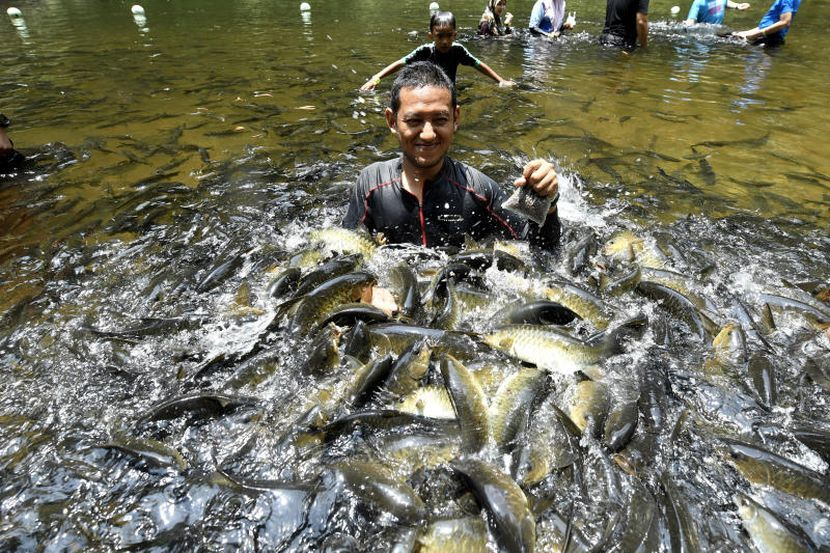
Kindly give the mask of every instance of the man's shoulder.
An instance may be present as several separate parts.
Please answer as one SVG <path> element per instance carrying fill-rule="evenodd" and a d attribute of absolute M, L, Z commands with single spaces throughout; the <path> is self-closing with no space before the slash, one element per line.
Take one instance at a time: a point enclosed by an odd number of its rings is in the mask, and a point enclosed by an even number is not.
<path fill-rule="evenodd" d="M 393 182 L 400 180 L 400 157 L 372 163 L 362 169 L 358 178 L 358 186 L 370 187 Z"/>
<path fill-rule="evenodd" d="M 494 180 L 479 170 L 463 162 L 447 157 L 448 170 L 448 178 L 474 189 L 489 188 L 496 185 Z"/>

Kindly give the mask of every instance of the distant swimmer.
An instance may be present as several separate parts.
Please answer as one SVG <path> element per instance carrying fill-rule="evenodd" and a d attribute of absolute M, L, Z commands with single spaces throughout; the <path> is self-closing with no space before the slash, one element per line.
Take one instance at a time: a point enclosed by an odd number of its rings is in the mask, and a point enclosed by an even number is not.
<path fill-rule="evenodd" d="M 478 30 L 478 34 L 484 36 L 500 36 L 513 33 L 510 25 L 512 21 L 512 14 L 506 11 L 507 5 L 507 0 L 489 0 L 480 20 Z"/>
<path fill-rule="evenodd" d="M 362 86 L 361 90 L 367 91 L 372 90 L 379 85 L 381 79 L 397 71 L 406 66 L 419 61 L 426 61 L 431 62 L 441 67 L 454 84 L 456 80 L 457 68 L 459 64 L 474 67 L 480 72 L 494 80 L 501 86 L 512 86 L 514 83 L 501 77 L 485 63 L 476 58 L 462 45 L 454 41 L 457 35 L 455 16 L 450 12 L 439 12 L 431 16 L 429 37 L 434 42 L 422 45 L 403 58 L 392 63 L 376 74 Z"/>
<path fill-rule="evenodd" d="M 635 50 L 639 41 L 640 47 L 646 48 L 648 41 L 648 15 L 649 0 L 607 0 L 605 25 L 600 37 L 600 43 L 606 46 L 617 47 L 627 51 Z"/>
<path fill-rule="evenodd" d="M 690 26 L 697 23 L 716 24 L 722 24 L 724 19 L 726 9 L 746 10 L 750 8 L 750 4 L 745 2 L 737 3 L 730 0 L 694 0 L 685 23 Z"/>
<path fill-rule="evenodd" d="M 775 0 L 756 28 L 735 33 L 734 35 L 742 38 L 755 45 L 770 47 L 782 45 L 800 5 L 801 0 Z"/>
<path fill-rule="evenodd" d="M 533 34 L 545 36 L 551 38 L 558 37 L 563 30 L 572 29 L 575 25 L 575 15 L 571 14 L 566 19 L 565 14 L 566 5 L 565 0 L 537 0 L 532 9 L 529 24 L 529 29 Z"/>
<path fill-rule="evenodd" d="M 10 120 L 4 115 L 0 113 L 0 175 L 11 173 L 18 171 L 21 165 L 25 157 L 14 149 L 14 145 L 6 130 L 10 125 Z"/>

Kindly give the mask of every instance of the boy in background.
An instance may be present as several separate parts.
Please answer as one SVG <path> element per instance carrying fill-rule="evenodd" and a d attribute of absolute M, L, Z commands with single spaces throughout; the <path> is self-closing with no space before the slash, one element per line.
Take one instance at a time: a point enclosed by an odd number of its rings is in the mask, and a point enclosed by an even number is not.
<path fill-rule="evenodd" d="M 512 86 L 514 82 L 503 79 L 485 63 L 477 59 L 461 44 L 454 42 L 457 36 L 455 16 L 450 12 L 439 12 L 431 16 L 429 37 L 434 43 L 421 45 L 405 57 L 392 63 L 376 74 L 360 88 L 364 91 L 369 91 L 378 86 L 382 78 L 396 72 L 405 66 L 418 61 L 429 61 L 441 67 L 454 84 L 456 80 L 457 68 L 459 64 L 474 67 L 480 72 L 494 80 L 501 86 Z"/>
<path fill-rule="evenodd" d="M 743 38 L 752 44 L 773 47 L 782 45 L 791 26 L 796 13 L 800 6 L 801 0 L 775 0 L 770 8 L 761 20 L 758 27 L 748 30 L 735 33 L 733 35 Z"/>
<path fill-rule="evenodd" d="M 737 3 L 730 0 L 694 0 L 686 20 L 686 25 L 692 25 L 697 23 L 718 24 L 722 24 L 724 19 L 725 11 L 728 8 L 740 10 L 745 10 L 750 8 L 750 3 Z"/>

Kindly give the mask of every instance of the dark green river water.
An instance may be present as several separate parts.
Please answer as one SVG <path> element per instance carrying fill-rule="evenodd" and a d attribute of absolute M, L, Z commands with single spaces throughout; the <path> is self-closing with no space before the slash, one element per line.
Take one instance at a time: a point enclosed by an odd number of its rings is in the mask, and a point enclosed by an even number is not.
<path fill-rule="evenodd" d="M 18 4 L 23 21 L 0 16 L 0 111 L 14 121 L 9 133 L 29 161 L 20 174 L 0 178 L 0 551 L 401 551 L 451 549 L 436 544 L 439 520 L 464 521 L 450 535 L 472 535 L 470 549 L 513 550 L 491 508 L 465 494 L 463 467 L 421 445 L 404 464 L 385 435 L 318 442 L 294 433 L 317 423 L 310 408 L 328 403 L 349 385 L 349 372 L 318 374 L 306 366 L 309 335 L 269 325 L 279 298 L 270 285 L 305 250 L 317 251 L 310 231 L 339 224 L 349 186 L 365 164 L 395 156 L 397 145 L 382 121 L 391 77 L 374 94 L 357 91 L 372 74 L 426 41 L 427 1 L 315 1 L 309 14 L 301 15 L 297 2 L 146 1 L 143 21 L 124 2 L 29 0 Z M 603 3 L 571 0 L 578 27 L 555 43 L 522 34 L 492 41 L 474 37 L 483 2 L 445 0 L 458 19 L 460 42 L 517 87 L 503 90 L 469 67 L 458 68 L 461 126 L 451 154 L 506 184 L 529 157 L 549 157 L 562 169 L 563 253 L 517 274 L 493 269 L 482 278 L 486 305 L 463 312 L 457 329 L 483 333 L 500 307 L 564 280 L 598 294 L 609 317 L 600 323 L 587 316 L 567 328 L 581 339 L 643 313 L 649 320 L 645 334 L 585 373 L 611 390 L 611 406 L 636 405 L 631 443 L 619 448 L 587 433 L 572 440 L 574 462 L 537 483 L 520 482 L 534 520 L 536 551 L 561 551 L 567 521 L 574 527 L 574 551 L 748 551 L 757 546 L 733 494 L 745 492 L 807 537 L 807 551 L 830 546 L 830 506 L 827 493 L 830 399 L 830 296 L 830 69 L 824 49 L 829 0 L 805 0 L 783 48 L 769 52 L 716 36 L 720 28 L 683 29 L 666 0 L 652 0 L 649 48 L 629 55 L 599 47 Z M 701 331 L 694 316 L 638 287 L 615 293 L 604 282 L 642 264 L 642 280 L 653 279 L 643 249 L 668 256 L 659 266 L 672 270 L 712 326 Z M 415 523 L 354 481 L 383 481 L 379 473 L 350 466 L 356 458 L 382 464 L 426 505 Z M 763 448 L 799 465 L 781 483 L 749 476 L 727 452 L 730 439 Z M 466 360 L 493 406 L 499 381 L 521 371 L 521 363 L 477 346 Z M 220 393 L 244 402 L 235 409 L 211 406 L 190 414 L 159 415 L 158 402 L 197 393 Z M 525 406 L 532 422 L 570 405 L 580 385 L 572 375 L 556 375 L 548 399 Z M 716 330 L 736 321 L 745 334 L 741 360 L 714 367 Z M 405 253 L 381 249 L 366 256 L 366 267 L 384 283 Z M 754 28 L 768 6 L 754 3 L 749 11 L 726 13 L 729 29 Z M 447 259 L 445 253 L 422 254 L 413 265 L 424 286 Z M 613 258 L 609 242 L 623 230 L 638 236 L 636 255 Z M 475 458 L 506 474 L 505 454 L 491 441 Z M 532 2 L 510 0 L 516 26 L 526 27 Z M 436 353 L 428 385 L 441 384 Z M 764 458 L 764 469 L 785 473 L 776 459 Z M 526 442 L 543 430 L 526 421 Z M 320 257 L 301 267 L 307 275 Z"/>

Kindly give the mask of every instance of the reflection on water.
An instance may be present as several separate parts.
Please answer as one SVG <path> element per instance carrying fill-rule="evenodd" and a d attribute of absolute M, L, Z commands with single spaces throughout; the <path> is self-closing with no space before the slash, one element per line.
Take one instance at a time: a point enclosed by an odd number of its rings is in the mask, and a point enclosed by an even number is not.
<path fill-rule="evenodd" d="M 425 5 L 408 1 L 391 10 L 341 3 L 298 14 L 296 4 L 147 2 L 152 28 L 122 7 L 81 2 L 29 4 L 24 32 L 4 19 L 12 39 L 0 53 L 0 108 L 15 121 L 11 135 L 30 160 L 21 174 L 0 181 L 0 542 L 5 550 L 137 549 L 346 550 L 375 549 L 415 539 L 394 520 L 414 512 L 357 494 L 361 472 L 381 469 L 341 462 L 382 461 L 429 506 L 430 523 L 445 517 L 473 539 L 502 543 L 448 468 L 403 470 L 446 455 L 461 440 L 452 431 L 389 433 L 382 426 L 327 444 L 291 432 L 320 422 L 310 404 L 334 404 L 351 368 L 305 367 L 309 337 L 269 326 L 277 305 L 274 280 L 291 263 L 305 262 L 304 275 L 321 263 L 308 239 L 312 228 L 337 225 L 349 185 L 365 164 L 394 155 L 396 145 L 383 123 L 384 95 L 356 92 L 367 77 L 424 41 Z M 557 545 L 570 518 L 579 546 L 642 545 L 646 548 L 751 549 L 732 495 L 744 491 L 820 545 L 830 545 L 827 500 L 810 485 L 815 474 L 827 476 L 828 342 L 818 328 L 827 305 L 830 185 L 826 71 L 819 70 L 818 28 L 804 12 L 783 48 L 772 55 L 719 38 L 711 28 L 687 32 L 665 20 L 669 5 L 652 5 L 653 37 L 648 51 L 627 55 L 597 47 L 601 7 L 580 5 L 578 30 L 552 43 L 524 35 L 486 42 L 472 37 L 482 6 L 466 1 L 454 6 L 464 44 L 518 87 L 503 91 L 468 67 L 458 71 L 463 120 L 452 154 L 506 183 L 529 155 L 553 156 L 563 171 L 562 216 L 566 230 L 563 254 L 543 270 L 487 271 L 477 283 L 487 298 L 459 319 L 462 330 L 486 330 L 495 311 L 537 280 L 563 279 L 599 295 L 613 326 L 641 313 L 649 316 L 646 334 L 584 372 L 609 390 L 619 418 L 634 412 L 637 428 L 623 447 L 606 436 L 565 441 L 571 459 L 522 489 L 537 520 L 537 549 Z M 791 482 L 755 483 L 724 449 L 727 437 L 762 446 L 808 470 Z M 495 403 L 499 381 L 521 373 L 521 363 L 483 348 L 464 360 L 480 378 L 488 405 Z M 528 407 L 527 445 L 540 433 L 535 421 L 557 421 L 553 407 L 570 409 L 587 384 L 558 378 L 543 406 Z M 366 267 L 383 280 L 400 258 L 419 268 L 426 287 L 447 253 L 382 250 Z M 682 285 L 693 309 L 648 297 L 660 288 L 628 281 L 633 265 L 649 265 L 659 253 L 671 275 L 646 266 L 637 277 Z M 712 338 L 736 320 L 745 332 L 746 361 L 724 361 Z M 566 329 L 584 339 L 606 323 L 586 317 Z M 183 397 L 193 400 L 177 415 L 163 418 L 158 402 Z M 503 451 L 488 448 L 476 458 L 506 473 Z M 632 249 L 609 257 L 623 230 L 633 233 Z M 436 362 L 424 386 L 441 389 L 440 363 Z M 758 13 L 738 13 L 730 24 L 753 26 Z M 466 303 L 479 299 L 464 281 L 457 286 Z"/>
<path fill-rule="evenodd" d="M 740 89 L 741 95 L 732 101 L 736 111 L 741 111 L 755 104 L 762 104 L 765 102 L 757 96 L 762 86 L 767 74 L 771 67 L 773 59 L 767 52 L 761 51 L 754 51 L 745 56 L 744 76 L 744 80 Z"/>

